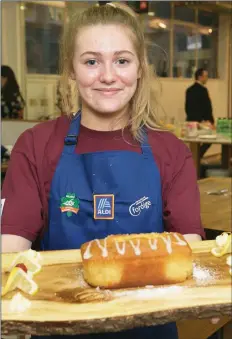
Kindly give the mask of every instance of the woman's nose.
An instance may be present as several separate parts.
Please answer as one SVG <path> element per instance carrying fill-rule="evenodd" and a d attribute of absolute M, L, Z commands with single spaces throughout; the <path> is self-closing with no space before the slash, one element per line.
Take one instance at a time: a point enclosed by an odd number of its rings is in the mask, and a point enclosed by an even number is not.
<path fill-rule="evenodd" d="M 100 77 L 100 81 L 105 83 L 110 84 L 116 81 L 116 73 L 113 65 L 110 63 L 111 64 L 106 64 L 102 66 L 101 76 Z"/>

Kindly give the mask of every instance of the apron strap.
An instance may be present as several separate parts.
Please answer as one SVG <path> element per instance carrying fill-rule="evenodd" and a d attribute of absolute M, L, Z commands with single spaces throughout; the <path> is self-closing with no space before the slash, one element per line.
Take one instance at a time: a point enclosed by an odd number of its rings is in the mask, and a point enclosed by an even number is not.
<path fill-rule="evenodd" d="M 149 144 L 148 139 L 148 134 L 146 128 L 143 128 L 143 140 L 141 144 L 141 146 L 142 152 L 145 158 L 147 159 L 151 157 L 152 157 L 153 160 L 153 155 L 152 150 Z"/>
<path fill-rule="evenodd" d="M 67 135 L 64 139 L 64 144 L 63 153 L 70 154 L 71 154 L 75 153 L 75 149 L 77 144 L 80 127 L 81 115 L 79 111 L 74 118 L 72 120 L 70 124 L 69 130 Z"/>
<path fill-rule="evenodd" d="M 71 154 L 75 153 L 75 149 L 78 141 L 78 137 L 80 128 L 81 118 L 81 113 L 80 110 L 72 120 L 69 129 L 68 133 L 64 140 L 64 144 L 63 153 L 70 154 Z M 148 136 L 147 131 L 144 127 L 143 130 L 143 141 L 141 144 L 142 153 L 145 157 L 146 158 L 153 158 L 153 153 L 148 141 Z"/>

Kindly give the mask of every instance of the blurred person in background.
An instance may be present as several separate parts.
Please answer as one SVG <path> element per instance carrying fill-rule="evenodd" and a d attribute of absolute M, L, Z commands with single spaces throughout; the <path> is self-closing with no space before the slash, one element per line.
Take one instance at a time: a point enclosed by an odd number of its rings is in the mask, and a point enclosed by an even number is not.
<path fill-rule="evenodd" d="M 4 159 L 8 160 L 10 157 L 9 151 L 8 150 L 5 146 L 1 145 L 1 161 L 5 160 Z"/>
<path fill-rule="evenodd" d="M 2 67 L 1 65 L 1 116 L 2 118 L 11 119 L 22 119 L 23 117 L 23 110 L 25 106 L 25 102 L 20 91 L 20 89 L 14 73 L 12 69 L 8 66 L 3 65 Z"/>
<path fill-rule="evenodd" d="M 214 120 L 211 101 L 207 88 L 205 86 L 208 80 L 208 73 L 206 69 L 200 68 L 195 73 L 195 83 L 189 87 L 186 91 L 185 103 L 186 121 L 192 121 L 206 124 L 213 129 L 214 127 Z M 211 145 L 212 144 L 202 144 L 200 151 L 200 155 L 202 158 Z"/>

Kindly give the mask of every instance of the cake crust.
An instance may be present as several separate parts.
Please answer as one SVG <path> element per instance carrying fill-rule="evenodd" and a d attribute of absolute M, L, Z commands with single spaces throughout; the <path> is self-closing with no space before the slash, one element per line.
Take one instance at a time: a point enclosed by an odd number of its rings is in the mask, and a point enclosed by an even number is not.
<path fill-rule="evenodd" d="M 174 232 L 171 233 L 165 232 L 163 233 L 133 234 L 123 235 L 111 235 L 103 239 L 96 239 L 92 241 L 84 243 L 81 247 L 81 254 L 83 262 L 84 277 L 88 284 L 95 287 L 110 288 L 117 288 L 140 287 L 148 285 L 158 285 L 179 283 L 185 281 L 192 273 L 192 251 L 187 242 L 181 234 Z"/>

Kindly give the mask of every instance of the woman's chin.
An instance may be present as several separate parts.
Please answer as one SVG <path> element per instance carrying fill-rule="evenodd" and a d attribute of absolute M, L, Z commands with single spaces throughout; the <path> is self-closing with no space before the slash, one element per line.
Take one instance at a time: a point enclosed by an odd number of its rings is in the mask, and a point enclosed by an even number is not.
<path fill-rule="evenodd" d="M 123 107 L 122 107 L 118 105 L 110 105 L 102 104 L 104 105 L 99 105 L 93 106 L 93 110 L 94 110 L 100 114 L 112 114 L 120 112 L 122 109 L 123 111 Z"/>

